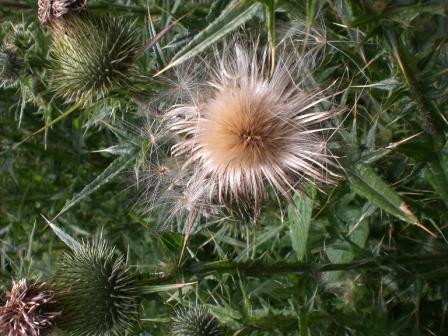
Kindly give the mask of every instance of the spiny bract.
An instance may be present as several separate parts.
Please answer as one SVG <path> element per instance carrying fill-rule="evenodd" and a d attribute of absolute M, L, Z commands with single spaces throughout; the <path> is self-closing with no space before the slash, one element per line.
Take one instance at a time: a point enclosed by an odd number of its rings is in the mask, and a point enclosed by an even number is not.
<path fill-rule="evenodd" d="M 170 336 L 219 336 L 223 335 L 219 322 L 208 310 L 202 307 L 183 307 L 177 309 L 171 323 Z"/>
<path fill-rule="evenodd" d="M 137 324 L 139 299 L 135 276 L 128 267 L 123 258 L 114 256 L 114 249 L 109 247 L 106 242 L 99 240 L 92 243 L 84 243 L 82 247 L 64 255 L 55 279 L 55 285 L 58 290 L 58 301 L 63 309 L 61 319 L 60 327 L 69 332 L 71 336 L 121 336 L 128 335 Z"/>
<path fill-rule="evenodd" d="M 21 73 L 23 69 L 23 64 L 21 59 L 14 48 L 8 46 L 0 47 L 0 87 L 7 88 L 17 86 L 20 80 Z"/>
<path fill-rule="evenodd" d="M 45 283 L 37 282 L 31 284 L 25 279 L 15 282 L 4 306 L 0 308 L 0 334 L 4 336 L 47 336 L 53 325 L 54 320 L 60 313 L 52 311 L 54 307 L 54 292 L 48 289 Z"/>
<path fill-rule="evenodd" d="M 126 19 L 113 17 L 93 18 L 86 16 L 74 18 L 54 31 L 54 40 L 50 51 L 53 64 L 54 86 L 56 93 L 70 102 L 82 100 L 85 104 L 97 101 L 107 96 L 113 91 L 119 90 L 131 84 L 132 80 L 135 79 L 136 69 L 135 63 L 140 47 L 140 38 L 134 23 Z"/>

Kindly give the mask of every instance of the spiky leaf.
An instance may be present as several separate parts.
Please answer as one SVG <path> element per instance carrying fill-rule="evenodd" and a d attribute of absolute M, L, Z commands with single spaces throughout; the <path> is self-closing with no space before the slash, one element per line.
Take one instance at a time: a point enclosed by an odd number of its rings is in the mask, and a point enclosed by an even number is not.
<path fill-rule="evenodd" d="M 21 60 L 14 49 L 6 46 L 3 46 L 0 50 L 0 87 L 8 88 L 9 87 L 13 87 L 17 85 L 20 79 L 21 73 L 23 69 L 23 65 Z"/>

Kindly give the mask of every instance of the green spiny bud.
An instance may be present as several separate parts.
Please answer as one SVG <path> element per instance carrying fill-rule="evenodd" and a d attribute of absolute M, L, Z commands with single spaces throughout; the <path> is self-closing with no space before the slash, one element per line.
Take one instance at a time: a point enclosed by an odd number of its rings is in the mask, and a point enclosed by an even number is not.
<path fill-rule="evenodd" d="M 76 17 L 54 31 L 54 41 L 51 48 L 51 53 L 53 61 L 54 84 L 57 94 L 63 97 L 69 102 L 82 100 L 86 103 L 94 102 L 109 95 L 113 91 L 120 90 L 130 85 L 135 77 L 136 71 L 135 63 L 140 47 L 140 40 L 134 23 L 122 18 L 109 17 L 105 18 L 93 18 L 86 16 L 82 17 Z"/>
<path fill-rule="evenodd" d="M 0 47 L 0 88 L 2 87 L 7 88 L 16 86 L 19 82 L 20 78 L 23 68 L 23 64 L 21 59 L 14 48 L 6 46 Z"/>
<path fill-rule="evenodd" d="M 102 240 L 91 243 L 85 243 L 79 248 L 65 254 L 60 264 L 55 280 L 55 285 L 58 291 L 58 301 L 61 305 L 62 312 L 59 327 L 73 336 L 120 336 L 129 335 L 138 322 L 138 314 L 139 298 L 135 275 L 131 272 L 122 256 L 118 258 L 114 256 L 114 249 L 110 247 Z"/>
<path fill-rule="evenodd" d="M 223 335 L 219 322 L 207 309 L 200 307 L 183 307 L 177 309 L 171 323 L 170 336 L 219 336 Z"/>

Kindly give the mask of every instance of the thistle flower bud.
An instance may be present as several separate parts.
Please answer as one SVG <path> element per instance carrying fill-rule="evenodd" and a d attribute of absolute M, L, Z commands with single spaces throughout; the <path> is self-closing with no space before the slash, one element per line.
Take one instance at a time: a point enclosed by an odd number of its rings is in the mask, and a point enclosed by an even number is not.
<path fill-rule="evenodd" d="M 57 298 L 62 308 L 62 313 L 59 326 L 73 336 L 115 336 L 128 335 L 137 324 L 139 299 L 135 277 L 128 267 L 122 256 L 118 258 L 114 256 L 114 249 L 109 247 L 105 241 L 96 241 L 92 243 L 85 243 L 78 249 L 64 255 L 55 279 L 55 286 L 58 290 Z"/>
<path fill-rule="evenodd" d="M 51 26 L 53 25 L 55 21 L 66 15 L 70 13 L 75 13 L 80 12 L 85 9 L 87 0 L 38 0 L 38 19 L 42 25 Z"/>
<path fill-rule="evenodd" d="M 13 87 L 18 85 L 23 68 L 23 64 L 21 59 L 14 48 L 8 46 L 0 47 L 0 87 L 6 88 Z"/>
<path fill-rule="evenodd" d="M 30 284 L 25 278 L 13 284 L 12 289 L 4 306 L 0 308 L 0 334 L 7 336 L 40 336 L 47 335 L 51 329 L 54 319 L 60 314 L 52 310 L 54 307 L 54 292 L 47 289 L 45 283 L 37 282 Z"/>
<path fill-rule="evenodd" d="M 207 309 L 200 307 L 183 307 L 175 310 L 175 315 L 172 319 L 170 331 L 170 336 L 219 336 L 223 335 L 219 322 Z"/>
<path fill-rule="evenodd" d="M 140 40 L 134 23 L 122 18 L 109 17 L 105 18 L 97 18 L 85 17 L 71 20 L 63 27 L 57 28 L 54 33 L 54 39 L 50 52 L 53 63 L 54 87 L 58 95 L 63 97 L 69 102 L 82 100 L 86 103 L 94 102 L 107 96 L 113 91 L 120 90 L 131 84 L 136 74 L 136 68 L 135 61 L 140 49 Z"/>

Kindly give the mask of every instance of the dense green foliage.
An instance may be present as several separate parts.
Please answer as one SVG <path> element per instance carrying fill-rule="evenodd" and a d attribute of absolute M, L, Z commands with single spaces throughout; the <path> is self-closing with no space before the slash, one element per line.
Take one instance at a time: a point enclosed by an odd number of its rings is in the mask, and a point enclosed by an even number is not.
<path fill-rule="evenodd" d="M 51 278 L 66 247 L 48 226 L 45 217 L 79 240 L 102 236 L 122 254 L 127 254 L 131 267 L 146 287 L 139 326 L 142 335 L 166 335 L 177 307 L 203 306 L 216 317 L 227 335 L 440 335 L 448 333 L 448 150 L 447 146 L 448 66 L 448 8 L 445 0 L 211 0 L 195 1 L 161 0 L 88 0 L 89 15 L 94 18 L 120 16 L 132 23 L 132 39 L 114 47 L 123 47 L 139 38 L 141 47 L 153 36 L 180 18 L 171 30 L 136 61 L 136 80 L 122 76 L 118 87 L 102 87 L 89 100 L 71 104 L 59 96 L 69 81 L 54 76 L 55 66 L 51 59 L 51 32 L 37 21 L 37 0 L 0 1 L 0 253 L 0 303 L 3 291 L 9 290 L 13 278 Z M 336 186 L 316 188 L 308 185 L 295 198 L 296 207 L 274 201 L 265 205 L 257 223 L 240 220 L 222 220 L 205 227 L 188 237 L 187 247 L 180 262 L 185 236 L 176 231 L 162 230 L 159 213 L 148 211 L 145 200 L 145 174 L 150 170 L 145 159 L 153 146 L 147 113 L 149 106 L 164 110 L 169 99 L 168 82 L 177 65 L 185 65 L 199 53 L 206 55 L 234 32 L 274 45 L 286 37 L 297 46 L 290 54 L 299 57 L 307 51 L 308 61 L 314 65 L 313 79 L 320 88 L 333 84 L 335 105 L 348 110 L 332 121 L 338 129 L 332 139 L 332 149 L 339 155 L 344 174 Z M 168 67 L 161 76 L 153 76 Z M 74 91 L 65 96 L 77 97 Z"/>

